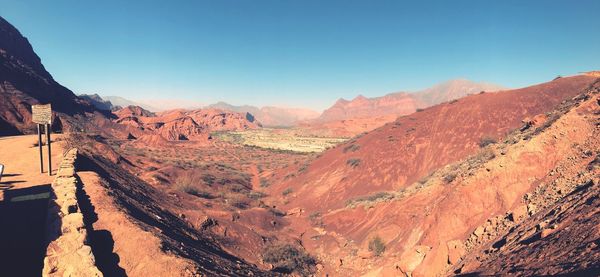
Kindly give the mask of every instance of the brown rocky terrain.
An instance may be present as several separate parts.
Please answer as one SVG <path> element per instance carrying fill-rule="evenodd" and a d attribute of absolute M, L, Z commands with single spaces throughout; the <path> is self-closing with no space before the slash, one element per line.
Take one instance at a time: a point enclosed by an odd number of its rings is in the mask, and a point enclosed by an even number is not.
<path fill-rule="evenodd" d="M 285 194 L 284 207 L 289 210 L 304 210 L 303 217 L 314 226 L 307 229 L 305 222 L 290 227 L 300 236 L 305 247 L 324 261 L 328 273 L 339 275 L 370 274 L 374 276 L 408 274 L 427 276 L 443 272 L 479 243 L 497 236 L 489 230 L 511 225 L 499 219 L 512 212 L 522 210 L 520 199 L 543 184 L 552 183 L 563 162 L 571 165 L 571 169 L 563 182 L 570 182 L 561 192 L 564 196 L 577 185 L 593 179 L 594 173 L 584 173 L 597 152 L 598 88 L 595 77 L 577 76 L 518 90 L 469 96 L 453 103 L 442 104 L 402 118 L 326 152 L 291 179 L 273 187 L 272 195 Z M 376 238 L 381 241 L 385 250 L 379 258 L 369 250 L 369 244 Z M 533 206 L 526 208 L 525 214 L 535 214 Z M 574 270 L 585 270 L 587 266 L 579 264 Z M 478 271 L 476 264 L 464 271 Z M 552 184 L 551 190 L 562 190 Z"/>
<path fill-rule="evenodd" d="M 343 206 L 345 200 L 378 191 L 397 190 L 412 184 L 436 169 L 476 153 L 482 140 L 487 138 L 495 140 L 522 126 L 522 121 L 552 110 L 565 100 L 575 96 L 594 82 L 595 78 L 584 76 L 562 78 L 551 82 L 520 89 L 495 93 L 487 93 L 469 96 L 454 102 L 439 105 L 399 118 L 395 121 L 326 152 L 321 157 L 310 164 L 303 177 L 280 185 L 281 191 L 291 186 L 306 207 L 319 206 L 324 209 L 331 209 Z"/>
<path fill-rule="evenodd" d="M 401 93 L 370 100 L 361 96 L 352 101 L 343 101 L 326 115 L 366 115 L 359 117 L 320 123 L 334 133 L 371 130 L 323 152 L 311 154 L 261 148 L 210 138 L 210 132 L 259 128 L 260 124 L 249 114 L 212 109 L 176 110 L 154 113 L 132 105 L 111 113 L 101 112 L 54 81 L 24 37 L 6 21 L 0 19 L 0 89 L 0 135 L 30 132 L 30 104 L 52 102 L 67 134 L 55 136 L 54 177 L 38 173 L 35 136 L 0 137 L 0 161 L 7 166 L 0 184 L 0 217 L 1 227 L 0 275 L 93 276 L 319 276 L 554 275 L 597 276 L 600 272 L 600 217 L 600 81 L 595 71 L 520 89 L 479 93 L 455 99 L 481 89 L 450 89 L 467 85 L 460 82 L 434 88 L 417 96 Z M 419 111 L 419 104 L 443 102 Z M 373 119 L 372 109 L 383 112 Z"/>

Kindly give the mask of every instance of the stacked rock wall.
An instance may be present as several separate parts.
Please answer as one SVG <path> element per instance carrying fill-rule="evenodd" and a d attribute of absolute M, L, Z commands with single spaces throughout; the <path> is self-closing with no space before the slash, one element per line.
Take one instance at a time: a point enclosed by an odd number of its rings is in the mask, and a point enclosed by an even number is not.
<path fill-rule="evenodd" d="M 77 149 L 71 149 L 65 154 L 58 170 L 57 176 L 52 184 L 52 189 L 54 193 L 53 199 L 51 199 L 48 213 L 46 234 L 47 234 L 48 245 L 44 263 L 43 276 L 103 276 L 96 266 L 92 248 L 87 244 L 88 236 L 85 226 L 83 216 L 78 206 L 77 195 L 78 179 L 76 178 L 75 163 L 77 156 Z"/>

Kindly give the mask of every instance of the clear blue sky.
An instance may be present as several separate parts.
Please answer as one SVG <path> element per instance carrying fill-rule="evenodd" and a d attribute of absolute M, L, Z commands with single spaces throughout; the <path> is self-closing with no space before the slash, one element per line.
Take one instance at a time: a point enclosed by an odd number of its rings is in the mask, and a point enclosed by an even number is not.
<path fill-rule="evenodd" d="M 169 98 L 188 99 L 208 103 L 222 100 L 235 104 L 304 106 L 319 109 L 327 107 L 340 97 L 351 98 L 360 93 L 366 96 L 377 96 L 400 90 L 417 90 L 441 81 L 460 77 L 478 81 L 486 81 L 510 87 L 518 87 L 549 80 L 560 74 L 568 74 L 600 68 L 600 1 L 417 1 L 296 1 L 274 0 L 270 1 L 228 0 L 200 1 L 152 1 L 0 0 L 0 15 L 16 26 L 30 40 L 46 67 L 58 81 L 78 93 L 98 93 L 102 95 L 119 95 L 130 99 L 153 98 Z"/>

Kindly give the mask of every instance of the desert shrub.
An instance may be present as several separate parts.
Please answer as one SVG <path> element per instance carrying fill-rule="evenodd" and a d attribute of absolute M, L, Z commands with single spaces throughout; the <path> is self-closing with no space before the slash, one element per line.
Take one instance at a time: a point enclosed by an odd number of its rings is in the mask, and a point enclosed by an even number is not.
<path fill-rule="evenodd" d="M 352 159 L 348 159 L 346 163 L 350 166 L 354 168 L 360 165 L 361 161 L 360 159 L 354 158 L 350 158 Z"/>
<path fill-rule="evenodd" d="M 468 158 L 467 161 L 469 169 L 473 169 L 478 168 L 486 162 L 496 157 L 496 155 L 493 150 L 489 149 L 485 149 L 481 151 L 480 151 L 475 155 Z"/>
<path fill-rule="evenodd" d="M 257 200 L 266 197 L 266 194 L 258 191 L 250 191 L 247 196 L 252 199 Z"/>
<path fill-rule="evenodd" d="M 416 112 L 421 112 L 425 110 L 422 108 L 418 108 L 417 107 Z"/>
<path fill-rule="evenodd" d="M 206 174 L 201 177 L 201 178 L 204 183 L 209 186 L 211 186 L 215 183 L 216 177 L 210 174 Z"/>
<path fill-rule="evenodd" d="M 228 184 L 226 185 L 227 189 L 233 192 L 235 192 L 240 193 L 245 191 L 249 189 L 244 186 L 240 184 L 234 183 L 232 184 Z"/>
<path fill-rule="evenodd" d="M 492 144 L 494 144 L 498 141 L 496 139 L 492 137 L 486 136 L 487 137 L 482 137 L 479 142 L 479 146 L 482 148 Z"/>
<path fill-rule="evenodd" d="M 343 148 L 343 153 L 352 152 L 354 152 L 360 149 L 360 146 L 355 144 L 351 144 Z"/>
<path fill-rule="evenodd" d="M 191 195 L 202 198 L 208 199 L 212 199 L 216 198 L 215 196 L 208 192 L 201 190 L 190 184 L 183 184 L 179 183 L 181 184 L 177 184 L 177 189 Z"/>
<path fill-rule="evenodd" d="M 444 176 L 443 180 L 447 183 L 452 183 L 450 182 L 454 181 L 457 176 L 457 174 L 455 173 L 448 173 L 448 174 Z"/>
<path fill-rule="evenodd" d="M 274 245 L 266 247 L 263 253 L 263 261 L 271 264 L 274 266 L 273 271 L 288 274 L 295 272 L 303 276 L 309 276 L 315 273 L 315 267 L 317 260 L 309 255 L 302 249 L 293 246 L 289 244 L 284 244 L 282 245 Z"/>
<path fill-rule="evenodd" d="M 239 195 L 230 195 L 227 200 L 230 205 L 237 208 L 242 209 L 247 209 L 250 205 L 247 199 L 245 199 Z"/>
<path fill-rule="evenodd" d="M 260 180 L 260 186 L 263 187 L 269 187 L 270 185 L 270 184 L 266 179 L 262 178 Z"/>
<path fill-rule="evenodd" d="M 289 188 L 285 189 L 282 193 L 283 196 L 286 196 L 293 192 L 293 189 L 292 188 Z"/>
<path fill-rule="evenodd" d="M 368 246 L 369 251 L 373 252 L 375 256 L 381 256 L 385 250 L 386 249 L 385 245 L 383 241 L 379 236 L 376 236 L 370 240 Z"/>
<path fill-rule="evenodd" d="M 449 104 L 453 104 L 459 101 L 458 99 L 453 99 L 455 100 L 451 100 L 449 103 Z"/>
<path fill-rule="evenodd" d="M 308 167 L 308 164 L 303 164 L 303 165 L 299 167 L 298 172 L 301 173 L 305 171 Z"/>
<path fill-rule="evenodd" d="M 321 213 L 318 211 L 314 211 L 316 212 L 312 212 L 309 216 L 310 221 L 311 220 L 314 220 L 320 217 L 321 217 Z"/>
<path fill-rule="evenodd" d="M 287 213 L 278 209 L 271 207 L 267 207 L 268 211 L 275 216 L 280 217 L 286 216 L 287 214 Z"/>
<path fill-rule="evenodd" d="M 315 211 L 317 212 L 312 212 L 309 216 L 310 221 L 313 226 L 324 226 L 324 224 L 322 218 L 321 219 L 322 215 L 319 211 Z"/>
<path fill-rule="evenodd" d="M 560 114 L 554 113 L 554 114 L 549 115 L 546 120 L 542 125 L 535 129 L 532 135 L 536 135 L 540 133 L 551 126 L 551 125 L 559 119 L 561 115 Z"/>
<path fill-rule="evenodd" d="M 359 205 L 368 205 L 377 203 L 387 201 L 394 199 L 396 195 L 395 194 L 391 192 L 387 192 L 383 191 L 384 192 L 378 192 L 370 195 L 357 197 L 357 198 L 350 199 L 346 202 L 346 206 L 350 208 L 353 208 L 358 206 Z"/>

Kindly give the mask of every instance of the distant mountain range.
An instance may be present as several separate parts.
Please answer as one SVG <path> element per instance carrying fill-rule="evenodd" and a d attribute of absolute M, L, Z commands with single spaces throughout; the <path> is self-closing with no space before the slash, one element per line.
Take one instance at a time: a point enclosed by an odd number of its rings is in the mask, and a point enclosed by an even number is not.
<path fill-rule="evenodd" d="M 240 106 L 236 106 L 223 102 L 218 102 L 207 107 L 243 113 L 250 113 L 260 122 L 265 126 L 273 127 L 278 126 L 285 127 L 294 125 L 301 121 L 313 119 L 318 117 L 319 113 L 313 110 L 300 108 L 290 108 L 267 106 L 260 108 L 253 106 L 246 105 Z"/>
<path fill-rule="evenodd" d="M 352 100 L 340 99 L 331 107 L 320 114 L 316 111 L 302 108 L 290 108 L 267 106 L 261 108 L 249 105 L 236 106 L 224 102 L 220 102 L 203 107 L 241 113 L 249 113 L 264 126 L 271 127 L 286 127 L 309 124 L 310 125 L 327 123 L 328 129 L 332 128 L 331 123 L 336 121 L 349 120 L 358 120 L 364 123 L 360 125 L 365 127 L 350 126 L 353 130 L 349 132 L 341 132 L 346 135 L 364 131 L 377 127 L 399 116 L 412 113 L 419 109 L 460 98 L 470 94 L 474 94 L 483 91 L 495 91 L 505 89 L 501 86 L 489 83 L 475 82 L 463 79 L 457 79 L 447 81 L 417 92 L 403 92 L 391 93 L 384 96 L 369 98 L 359 95 Z M 143 103 L 130 100 L 117 96 L 103 96 L 95 95 L 80 95 L 99 109 L 110 110 L 117 106 L 123 107 L 132 106 L 138 106 L 153 112 L 169 110 L 165 107 L 159 108 Z M 181 103 L 172 103 L 170 109 L 183 108 Z M 345 125 L 344 129 L 349 128 L 347 121 Z M 366 123 L 371 119 L 376 120 L 371 123 Z"/>
<path fill-rule="evenodd" d="M 264 126 L 273 127 L 285 127 L 294 126 L 297 122 L 307 120 L 313 119 L 319 116 L 319 112 L 308 109 L 276 107 L 272 106 L 266 106 L 261 108 L 249 105 L 237 106 L 229 104 L 225 102 L 219 102 L 214 104 L 209 105 L 201 108 L 217 109 L 245 114 L 249 113 L 259 122 Z M 159 108 L 143 103 L 134 101 L 117 96 L 100 96 L 97 94 L 83 94 L 78 96 L 85 99 L 99 109 L 104 110 L 112 110 L 119 106 L 120 107 L 137 106 L 149 111 L 155 112 L 169 110 L 164 108 Z M 180 106 L 173 106 L 172 109 L 181 108 L 185 108 Z"/>
<path fill-rule="evenodd" d="M 444 82 L 423 90 L 411 93 L 407 92 L 403 92 L 391 93 L 380 97 L 368 98 L 360 95 L 349 101 L 345 99 L 341 98 L 331 107 L 325 110 L 315 121 L 321 123 L 342 120 L 362 118 L 368 118 L 394 115 L 398 116 L 412 113 L 419 109 L 460 98 L 470 94 L 474 94 L 483 91 L 495 91 L 505 89 L 504 87 L 498 85 L 486 83 L 480 83 L 462 79 L 457 79 Z"/>

